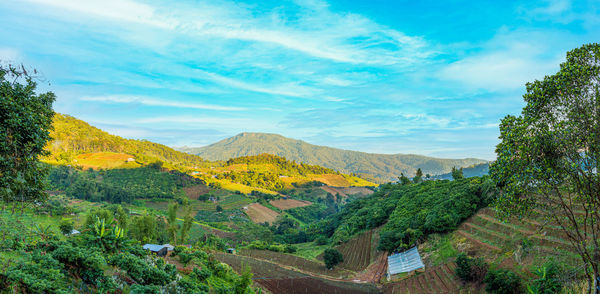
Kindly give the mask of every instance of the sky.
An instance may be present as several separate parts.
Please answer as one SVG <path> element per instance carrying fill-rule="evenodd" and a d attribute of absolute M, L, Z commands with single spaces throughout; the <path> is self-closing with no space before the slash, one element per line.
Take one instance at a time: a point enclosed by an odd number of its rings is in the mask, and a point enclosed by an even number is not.
<path fill-rule="evenodd" d="M 77 117 L 111 133 L 129 138 L 144 139 L 172 146 L 204 146 L 242 132 L 263 132 L 274 133 L 320 145 L 376 153 L 409 153 L 448 158 L 472 157 L 493 160 L 499 133 L 498 122 L 507 115 L 518 115 L 524 105 L 525 83 L 556 73 L 567 52 L 584 44 L 600 41 L 600 2 L 559 0 L 543 1 L 464 1 L 338 0 L 258 1 L 30 0 L 24 1 L 2 0 L 0 5 L 0 60 L 4 63 L 24 64 L 41 72 L 40 91 L 53 91 L 57 96 L 55 111 Z"/>

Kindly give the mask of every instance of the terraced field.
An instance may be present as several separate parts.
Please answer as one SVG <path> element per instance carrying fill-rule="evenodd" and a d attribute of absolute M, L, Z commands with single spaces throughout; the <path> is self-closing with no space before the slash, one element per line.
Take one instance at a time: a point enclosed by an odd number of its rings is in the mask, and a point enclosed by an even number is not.
<path fill-rule="evenodd" d="M 368 267 L 371 262 L 371 253 L 373 232 L 374 231 L 370 230 L 361 234 L 347 242 L 338 246 L 337 249 L 343 254 L 344 260 L 339 266 L 355 271 L 359 271 L 363 270 Z"/>
<path fill-rule="evenodd" d="M 350 272 L 339 267 L 337 267 L 332 270 L 328 270 L 323 263 L 321 263 L 293 255 L 265 250 L 256 250 L 252 249 L 250 250 L 241 250 L 238 254 L 245 256 L 263 260 L 267 260 L 286 266 L 317 275 L 328 276 L 338 278 L 346 278 L 352 276 L 354 272 Z"/>
<path fill-rule="evenodd" d="M 550 224 L 542 226 L 539 220 L 530 219 L 526 219 L 522 221 L 514 219 L 504 222 L 497 218 L 495 213 L 490 207 L 482 210 L 461 225 L 456 232 L 456 234 L 465 238 L 474 246 L 474 250 L 489 254 L 487 255 L 513 251 L 521 247 L 528 247 L 527 250 L 535 252 L 553 252 L 568 259 L 574 259 L 572 246 L 564 238 L 564 233 L 560 231 L 557 227 Z"/>
<path fill-rule="evenodd" d="M 341 294 L 362 293 L 377 293 L 381 292 L 371 284 L 360 284 L 344 281 L 336 281 L 319 278 L 288 269 L 282 267 L 274 263 L 263 260 L 250 257 L 216 252 L 214 255 L 216 259 L 230 265 L 236 272 L 241 272 L 244 267 L 249 266 L 252 272 L 254 282 L 274 294 L 285 294 L 289 293 L 294 294 L 306 293 L 325 294 L 337 293 Z"/>
<path fill-rule="evenodd" d="M 432 293 L 460 293 L 461 284 L 454 274 L 456 265 L 453 263 L 450 263 L 432 268 L 422 273 L 417 274 L 397 282 L 385 284 L 384 289 L 384 293 L 396 294 L 397 293 L 423 294 Z"/>

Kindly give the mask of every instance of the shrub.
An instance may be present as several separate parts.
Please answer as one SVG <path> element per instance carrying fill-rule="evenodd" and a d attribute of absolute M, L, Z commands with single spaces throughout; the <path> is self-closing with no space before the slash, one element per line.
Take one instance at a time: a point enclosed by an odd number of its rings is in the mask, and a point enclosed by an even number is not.
<path fill-rule="evenodd" d="M 538 294 L 547 294 L 558 293 L 562 286 L 559 280 L 560 270 L 556 263 L 550 261 L 541 267 L 537 268 L 534 272 L 538 277 L 538 279 L 533 280 L 531 284 L 527 286 L 528 292 Z"/>
<path fill-rule="evenodd" d="M 503 269 L 498 270 L 493 270 L 489 271 L 484 280 L 486 284 L 486 291 L 495 294 L 513 294 L 522 293 L 523 291 L 520 277 L 514 273 L 510 271 Z"/>
<path fill-rule="evenodd" d="M 332 269 L 333 267 L 341 262 L 343 262 L 343 255 L 337 249 L 329 248 L 324 251 L 324 253 L 323 258 L 326 266 L 328 269 Z"/>
<path fill-rule="evenodd" d="M 482 258 L 472 258 L 467 256 L 463 253 L 458 255 L 456 262 L 457 265 L 456 270 L 456 275 L 464 282 L 472 282 L 481 283 L 486 276 L 488 270 L 488 266 Z"/>
<path fill-rule="evenodd" d="M 297 247 L 292 245 L 285 245 L 284 250 L 285 253 L 295 253 L 297 251 Z"/>
<path fill-rule="evenodd" d="M 59 224 L 59 228 L 62 233 L 66 235 L 66 234 L 70 234 L 74 228 L 73 221 L 69 219 L 61 219 L 60 223 Z"/>
<path fill-rule="evenodd" d="M 321 235 L 319 236 L 315 239 L 315 244 L 318 245 L 326 245 L 328 242 L 328 238 L 324 236 Z"/>

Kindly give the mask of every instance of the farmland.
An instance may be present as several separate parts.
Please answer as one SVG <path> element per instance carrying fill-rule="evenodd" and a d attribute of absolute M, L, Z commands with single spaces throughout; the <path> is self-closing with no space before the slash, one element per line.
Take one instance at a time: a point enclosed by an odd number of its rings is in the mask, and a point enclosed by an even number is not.
<path fill-rule="evenodd" d="M 312 203 L 308 201 L 297 200 L 293 199 L 276 199 L 278 200 L 274 200 L 270 201 L 270 204 L 279 209 L 284 210 L 290 209 L 298 207 L 302 207 L 311 205 Z"/>
<path fill-rule="evenodd" d="M 80 166 L 85 169 L 90 168 L 98 169 L 117 168 L 131 168 L 140 167 L 141 165 L 135 162 L 134 156 L 129 154 L 122 153 L 106 152 L 97 152 L 95 153 L 91 153 L 81 154 L 77 156 L 74 160 L 75 164 Z M 129 160 L 133 159 L 133 161 Z"/>
<path fill-rule="evenodd" d="M 371 262 L 371 250 L 373 246 L 372 244 L 373 230 L 368 231 L 360 234 L 356 237 L 345 243 L 337 247 L 344 257 L 344 261 L 339 265 L 349 269 L 355 271 L 360 271 L 366 268 Z"/>
<path fill-rule="evenodd" d="M 471 252 L 485 256 L 490 260 L 500 259 L 507 263 L 531 263 L 538 264 L 551 253 L 563 263 L 571 266 L 576 267 L 579 261 L 574 255 L 572 247 L 564 238 L 564 234 L 555 226 L 548 222 L 545 226 L 541 225 L 542 220 L 527 218 L 522 220 L 512 219 L 503 221 L 497 217 L 493 209 L 485 208 L 480 211 L 461 225 L 455 234 L 466 239 L 472 247 Z M 512 258 L 505 259 L 502 253 L 515 251 Z"/>
<path fill-rule="evenodd" d="M 280 214 L 258 203 L 253 203 L 247 206 L 246 213 L 251 220 L 256 223 L 265 223 L 263 222 L 273 223 Z"/>
<path fill-rule="evenodd" d="M 264 250 L 252 250 L 241 250 L 239 254 L 257 259 L 268 260 L 282 265 L 287 266 L 306 272 L 317 275 L 328 276 L 338 278 L 349 278 L 353 273 L 338 267 L 332 270 L 327 270 L 324 264 L 322 263 L 302 258 L 294 255 Z"/>
<path fill-rule="evenodd" d="M 323 294 L 338 293 L 342 294 L 349 293 L 377 293 L 380 291 L 371 284 L 360 284 L 349 282 L 323 279 L 288 269 L 271 262 L 246 256 L 227 254 L 218 252 L 214 254 L 216 259 L 229 265 L 235 270 L 240 272 L 244 266 L 249 266 L 253 274 L 253 279 L 255 283 L 260 285 L 272 293 L 310 293 Z"/>
<path fill-rule="evenodd" d="M 456 266 L 454 263 L 448 263 L 427 270 L 423 273 L 414 274 L 398 282 L 388 283 L 384 285 L 384 293 L 388 294 L 405 293 L 416 294 L 439 293 L 458 293 L 461 286 L 460 281 L 455 277 L 454 273 Z"/>

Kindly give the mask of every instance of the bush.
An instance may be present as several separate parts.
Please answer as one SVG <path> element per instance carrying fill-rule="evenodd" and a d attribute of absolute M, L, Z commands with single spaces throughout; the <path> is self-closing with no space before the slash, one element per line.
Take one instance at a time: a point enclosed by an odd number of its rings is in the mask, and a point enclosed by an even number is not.
<path fill-rule="evenodd" d="M 324 236 L 321 235 L 317 237 L 314 242 L 315 242 L 316 245 L 326 245 L 328 242 L 328 238 Z"/>
<path fill-rule="evenodd" d="M 297 247 L 292 245 L 285 245 L 284 250 L 285 253 L 295 253 L 297 251 Z"/>
<path fill-rule="evenodd" d="M 543 294 L 547 294 L 558 293 L 562 286 L 559 280 L 560 270 L 556 263 L 550 261 L 541 267 L 537 268 L 534 273 L 538 276 L 538 279 L 533 280 L 531 285 L 528 285 L 527 288 L 530 293 Z"/>
<path fill-rule="evenodd" d="M 523 291 L 520 277 L 514 273 L 510 271 L 503 269 L 495 270 L 489 271 L 484 280 L 486 284 L 486 291 L 495 294 L 512 294 L 523 293 Z"/>
<path fill-rule="evenodd" d="M 62 233 L 66 235 L 71 233 L 74 228 L 74 225 L 72 220 L 68 219 L 61 219 L 60 223 L 59 224 L 59 228 Z"/>
<path fill-rule="evenodd" d="M 343 256 L 337 249 L 329 248 L 324 251 L 323 259 L 327 268 L 327 269 L 331 269 L 336 265 L 343 261 Z"/>
<path fill-rule="evenodd" d="M 472 258 L 467 256 L 463 253 L 458 255 L 456 262 L 457 265 L 456 270 L 456 275 L 464 282 L 472 282 L 481 283 L 486 276 L 488 270 L 488 266 L 482 258 Z"/>

